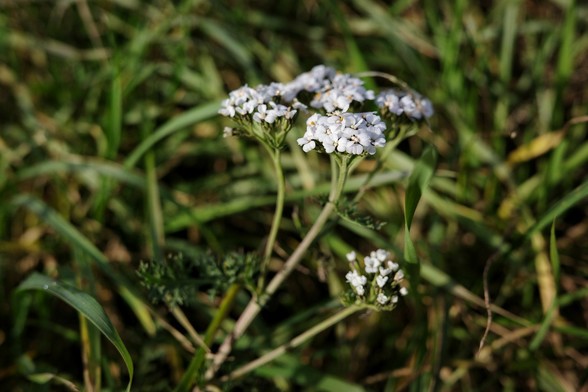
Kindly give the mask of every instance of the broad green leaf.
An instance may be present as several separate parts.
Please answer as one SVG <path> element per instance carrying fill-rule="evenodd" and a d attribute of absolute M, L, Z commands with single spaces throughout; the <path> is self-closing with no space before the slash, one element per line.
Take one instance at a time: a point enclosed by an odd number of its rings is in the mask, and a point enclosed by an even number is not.
<path fill-rule="evenodd" d="M 405 224 L 404 247 L 404 257 L 409 263 L 418 265 L 418 259 L 414 245 L 410 237 L 410 229 L 416 208 L 424 191 L 432 177 L 434 172 L 437 158 L 435 150 L 430 146 L 426 148 L 421 157 L 416 163 L 409 179 L 405 197 Z M 419 270 L 409 271 L 414 278 L 418 277 Z"/>
<path fill-rule="evenodd" d="M 17 291 L 30 290 L 40 290 L 45 291 L 61 299 L 78 311 L 82 315 L 86 318 L 116 347 L 123 359 L 127 367 L 129 374 L 129 382 L 126 390 L 130 392 L 134 372 L 132 359 L 122 340 L 101 306 L 94 298 L 74 287 L 58 281 L 53 280 L 48 277 L 38 273 L 34 273 L 18 286 Z"/>
<path fill-rule="evenodd" d="M 434 173 L 437 157 L 436 152 L 433 147 L 430 146 L 426 148 L 421 157 L 416 163 L 408 181 L 408 185 L 405 198 L 405 220 L 406 226 L 410 229 L 415 211 L 423 192 L 427 186 Z"/>
<path fill-rule="evenodd" d="M 407 227 L 405 230 L 404 243 L 404 257 L 406 261 L 412 264 L 417 264 L 418 262 L 418 256 L 416 252 L 416 249 L 412 240 L 410 237 L 410 231 Z"/>

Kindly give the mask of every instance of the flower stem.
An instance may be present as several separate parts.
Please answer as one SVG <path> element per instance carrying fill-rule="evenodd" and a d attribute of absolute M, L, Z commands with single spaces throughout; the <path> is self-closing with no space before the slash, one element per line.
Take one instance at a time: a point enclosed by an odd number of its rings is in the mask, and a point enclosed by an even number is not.
<path fill-rule="evenodd" d="M 352 305 L 344 308 L 323 321 L 294 338 L 288 343 L 278 347 L 255 360 L 234 371 L 227 376 L 223 377 L 223 381 L 231 380 L 240 377 L 253 370 L 271 361 L 299 345 L 342 320 L 350 316 L 364 307 Z"/>
<path fill-rule="evenodd" d="M 212 344 L 215 335 L 224 319 L 227 315 L 241 287 L 238 283 L 234 283 L 228 289 L 215 315 L 209 325 L 204 336 L 204 343 L 208 346 Z M 193 356 L 189 366 L 176 388 L 176 392 L 184 392 L 189 391 L 195 382 L 205 358 L 206 352 L 203 348 L 199 348 Z"/>
<path fill-rule="evenodd" d="M 278 272 L 269 283 L 259 301 L 254 298 L 251 299 L 237 321 L 231 334 L 226 337 L 215 356 L 205 376 L 207 380 L 213 379 L 214 375 L 231 352 L 234 342 L 240 338 L 261 310 L 262 306 L 267 302 L 298 264 L 307 250 L 320 233 L 336 207 L 336 203 L 342 193 L 348 172 L 349 157 L 343 156 L 341 160 L 337 160 L 332 157 L 331 164 L 337 166 L 336 171 L 333 167 L 332 174 L 337 173 L 337 181 L 335 185 L 331 190 L 328 201 L 302 241 L 285 263 L 283 269 Z"/>
<path fill-rule="evenodd" d="M 277 183 L 277 192 L 275 209 L 271 229 L 265 246 L 258 284 L 258 292 L 262 292 L 264 288 L 266 272 L 271 258 L 271 256 L 276 240 L 283 213 L 283 209 L 285 197 L 285 180 L 283 170 L 280 159 L 281 157 L 281 150 L 265 146 L 272 159 Z"/>
<path fill-rule="evenodd" d="M 400 142 L 404 139 L 405 131 L 401 129 L 398 135 L 393 139 L 387 142 L 382 153 L 378 159 L 376 164 L 376 168 L 369 173 L 366 178 L 364 182 L 358 191 L 353 200 L 354 202 L 358 202 L 363 196 L 369 187 L 371 180 L 380 172 L 383 167 L 384 163 L 388 157 L 396 148 Z M 352 171 L 357 165 L 353 164 L 351 167 Z"/>

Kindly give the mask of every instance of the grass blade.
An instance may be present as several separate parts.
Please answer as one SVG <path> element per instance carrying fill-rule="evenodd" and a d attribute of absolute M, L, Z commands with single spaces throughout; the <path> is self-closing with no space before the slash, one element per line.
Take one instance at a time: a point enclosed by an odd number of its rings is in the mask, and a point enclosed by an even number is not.
<path fill-rule="evenodd" d="M 531 226 L 527 231 L 524 238 L 527 240 L 535 233 L 541 230 L 554 220 L 556 216 L 562 215 L 567 210 L 588 196 L 588 181 L 586 181 L 569 193 L 550 207 L 536 223 Z"/>
<path fill-rule="evenodd" d="M 198 122 L 208 119 L 216 115 L 220 104 L 219 102 L 212 102 L 195 108 L 173 118 L 157 129 L 148 137 L 143 140 L 129 155 L 125 161 L 124 165 L 127 167 L 133 167 L 144 154 L 159 141 L 172 134 Z"/>

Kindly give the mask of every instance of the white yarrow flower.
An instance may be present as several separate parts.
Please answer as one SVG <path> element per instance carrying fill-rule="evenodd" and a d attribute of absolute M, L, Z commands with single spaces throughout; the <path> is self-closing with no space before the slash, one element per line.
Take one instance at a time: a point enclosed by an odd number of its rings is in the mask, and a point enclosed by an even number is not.
<path fill-rule="evenodd" d="M 307 152 L 313 149 L 318 145 L 327 153 L 340 152 L 355 155 L 360 155 L 365 153 L 374 155 L 376 151 L 376 147 L 383 147 L 386 142 L 384 135 L 385 126 L 380 117 L 371 112 L 366 113 L 334 113 L 324 116 L 316 113 L 307 119 L 307 129 L 303 137 L 298 139 L 297 142 Z M 313 141 L 318 142 L 313 145 L 306 146 Z"/>
<path fill-rule="evenodd" d="M 383 249 L 377 249 L 377 250 L 370 253 L 370 256 L 374 258 L 376 258 L 381 262 L 383 262 L 387 260 L 389 256 L 389 252 Z"/>
<path fill-rule="evenodd" d="M 363 296 L 365 294 L 365 290 L 363 286 L 355 286 L 355 289 L 357 293 L 359 296 Z"/>
<path fill-rule="evenodd" d="M 387 281 L 388 281 L 388 277 L 387 276 L 383 276 L 379 275 L 376 278 L 376 282 L 379 287 L 382 288 L 383 288 Z"/>
<path fill-rule="evenodd" d="M 296 101 L 296 107 L 290 107 L 274 102 L 281 99 L 285 88 L 283 84 L 277 83 L 273 83 L 269 85 L 260 85 L 255 88 L 252 88 L 246 85 L 229 93 L 229 98 L 222 101 L 221 107 L 217 113 L 232 118 L 238 116 L 247 116 L 251 115 L 251 119 L 255 122 L 273 124 L 280 116 L 290 121 L 297 112 L 297 108 L 305 106 Z"/>
<path fill-rule="evenodd" d="M 321 108 L 328 112 L 332 112 L 337 110 L 345 112 L 348 110 L 352 102 L 363 102 L 368 99 L 374 99 L 374 92 L 370 90 L 366 90 L 363 85 L 363 81 L 348 74 L 338 74 L 333 77 L 332 80 L 328 80 L 320 90 L 317 90 L 316 94 L 310 105 L 315 108 Z"/>
<path fill-rule="evenodd" d="M 399 266 L 398 264 L 391 261 L 387 261 L 386 264 L 386 268 L 380 267 L 379 269 L 380 275 L 385 276 L 390 274 L 390 273 L 395 271 L 398 270 Z"/>
<path fill-rule="evenodd" d="M 351 263 L 351 270 L 345 276 L 352 289 L 346 293 L 343 299 L 344 303 L 349 304 L 364 304 L 378 310 L 392 310 L 395 306 L 401 296 L 406 296 L 409 290 L 401 285 L 404 277 L 403 271 L 399 269 L 399 265 L 389 260 L 391 253 L 383 249 L 378 249 L 369 253 L 369 255 L 364 257 L 363 265 L 357 262 L 357 255 L 353 250 L 346 255 L 347 260 Z M 370 274 L 377 274 L 371 277 Z"/>
<path fill-rule="evenodd" d="M 389 299 L 385 294 L 381 293 L 379 293 L 377 297 L 377 301 L 382 305 L 385 305 L 389 300 Z"/>
<path fill-rule="evenodd" d="M 365 276 L 361 275 L 356 271 L 351 271 L 346 274 L 346 279 L 349 284 L 353 287 L 358 295 L 363 296 L 365 292 L 364 286 L 367 282 L 367 278 Z"/>
<path fill-rule="evenodd" d="M 423 118 L 429 118 L 434 114 L 434 110 L 430 100 L 415 92 L 408 93 L 408 92 L 395 89 L 389 89 L 378 94 L 375 100 L 376 104 L 381 108 L 385 109 L 390 113 L 399 116 L 404 113 L 408 117 L 416 120 L 420 120 Z"/>
<path fill-rule="evenodd" d="M 346 279 L 348 283 L 352 286 L 356 288 L 359 286 L 363 286 L 367 283 L 367 279 L 365 276 L 361 275 L 356 271 L 351 271 L 346 274 Z"/>
<path fill-rule="evenodd" d="M 396 115 L 400 115 L 404 112 L 400 103 L 400 98 L 395 89 L 391 89 L 380 93 L 376 98 L 376 103 L 379 107 L 388 109 L 387 110 L 391 113 Z"/>
<path fill-rule="evenodd" d="M 364 259 L 365 269 L 366 273 L 371 273 L 373 274 L 377 273 L 380 265 L 380 261 L 376 258 L 367 256 Z"/>

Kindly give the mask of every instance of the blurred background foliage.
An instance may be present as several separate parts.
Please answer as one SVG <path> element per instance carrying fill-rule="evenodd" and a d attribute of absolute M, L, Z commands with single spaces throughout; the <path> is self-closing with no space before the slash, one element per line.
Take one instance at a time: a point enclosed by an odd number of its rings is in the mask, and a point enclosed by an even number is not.
<path fill-rule="evenodd" d="M 169 254 L 187 257 L 257 250 L 271 220 L 274 184 L 268 158 L 250 141 L 221 137 L 225 122 L 215 114 L 221 99 L 238 86 L 289 80 L 320 63 L 348 72 L 379 71 L 393 74 L 432 99 L 437 110 L 430 127 L 404 143 L 383 164 L 384 170 L 357 208 L 362 213 L 387 224 L 376 231 L 343 220 L 325 236 L 236 347 L 237 366 L 309 328 L 335 295 L 346 267 L 344 255 L 351 247 L 367 253 L 378 245 L 402 254 L 404 173 L 409 172 L 426 144 L 433 144 L 439 153 L 437 173 L 414 218 L 412 235 L 423 264 L 419 303 L 412 297 L 390 314 L 370 314 L 352 318 L 232 385 L 241 390 L 420 390 L 513 390 L 575 391 L 588 389 L 587 214 L 588 5 L 572 0 L 433 1 L 426 0 L 278 1 L 0 0 L 0 384 L 5 391 L 52 390 L 82 383 L 79 319 L 74 310 L 46 295 L 15 295 L 14 288 L 34 270 L 69 280 L 99 299 L 136 362 L 134 391 L 164 391 L 176 385 L 191 356 L 167 331 L 180 327 L 161 304 L 134 303 L 126 290 L 146 299 L 136 271 L 142 261 L 163 261 Z M 315 154 L 304 154 L 294 146 L 284 157 L 289 192 L 274 270 L 294 247 L 316 212 L 317 198 L 328 189 L 328 162 Z M 117 390 L 126 383 L 125 367 L 113 347 L 105 344 L 99 357 L 105 389 Z M 217 302 L 202 288 L 184 312 L 197 331 L 204 331 Z M 488 318 L 484 305 L 484 270 L 494 314 L 484 349 L 477 354 Z M 249 297 L 241 292 L 231 316 L 236 317 Z M 374 169 L 369 159 L 358 168 L 358 177 Z M 38 374 L 55 375 L 49 384 Z M 231 317 L 222 328 L 231 329 Z"/>

